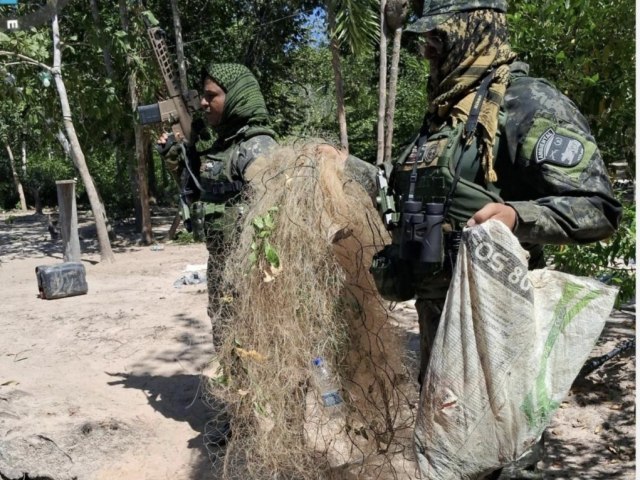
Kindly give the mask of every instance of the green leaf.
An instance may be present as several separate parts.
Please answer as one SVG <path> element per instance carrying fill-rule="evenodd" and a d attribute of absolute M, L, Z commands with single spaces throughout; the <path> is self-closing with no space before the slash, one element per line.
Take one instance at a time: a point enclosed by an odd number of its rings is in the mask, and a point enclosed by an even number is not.
<path fill-rule="evenodd" d="M 262 217 L 258 216 L 254 218 L 253 222 L 253 226 L 258 230 L 263 230 L 264 228 L 264 222 Z"/>
<path fill-rule="evenodd" d="M 266 242 L 265 245 L 265 256 L 267 260 L 273 267 L 278 268 L 280 264 L 279 256 L 276 250 L 272 247 L 270 243 Z"/>
<path fill-rule="evenodd" d="M 271 230 L 274 228 L 274 221 L 270 214 L 268 213 L 264 218 L 264 223 L 265 227 Z"/>

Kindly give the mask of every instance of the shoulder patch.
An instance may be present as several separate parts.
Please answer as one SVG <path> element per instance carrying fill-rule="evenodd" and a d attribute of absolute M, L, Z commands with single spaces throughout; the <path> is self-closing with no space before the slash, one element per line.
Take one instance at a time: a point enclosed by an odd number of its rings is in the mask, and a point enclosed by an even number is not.
<path fill-rule="evenodd" d="M 558 133 L 552 128 L 548 128 L 537 140 L 535 146 L 535 161 L 539 164 L 544 162 L 566 167 L 572 167 L 578 165 L 585 155 L 585 149 L 583 144 L 578 140 Z"/>

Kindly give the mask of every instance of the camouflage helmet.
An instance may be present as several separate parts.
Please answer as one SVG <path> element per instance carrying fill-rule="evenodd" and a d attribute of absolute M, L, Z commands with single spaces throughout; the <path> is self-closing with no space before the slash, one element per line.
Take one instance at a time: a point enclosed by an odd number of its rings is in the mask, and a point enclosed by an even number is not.
<path fill-rule="evenodd" d="M 407 32 L 423 33 L 433 29 L 450 18 L 454 13 L 479 9 L 491 9 L 506 13 L 507 9 L 507 0 L 424 0 L 422 16 L 406 28 Z"/>

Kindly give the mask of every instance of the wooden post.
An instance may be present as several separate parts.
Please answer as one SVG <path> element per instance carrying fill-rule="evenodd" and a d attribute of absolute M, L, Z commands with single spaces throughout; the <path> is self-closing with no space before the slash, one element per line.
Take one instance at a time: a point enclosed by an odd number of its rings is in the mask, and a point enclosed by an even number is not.
<path fill-rule="evenodd" d="M 78 229 L 78 225 L 75 192 L 75 180 L 63 180 L 61 181 L 56 181 L 59 210 L 59 224 L 64 247 L 64 262 L 81 262 L 81 256 Z"/>

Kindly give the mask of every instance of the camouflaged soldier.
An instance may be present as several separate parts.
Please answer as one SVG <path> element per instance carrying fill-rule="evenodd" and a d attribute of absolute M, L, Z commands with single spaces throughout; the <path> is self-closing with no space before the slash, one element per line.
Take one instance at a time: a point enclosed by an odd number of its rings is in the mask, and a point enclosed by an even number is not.
<path fill-rule="evenodd" d="M 200 166 L 198 178 L 193 181 L 199 198 L 190 205 L 190 220 L 195 240 L 205 240 L 209 254 L 207 266 L 207 278 L 209 302 L 207 311 L 212 323 L 214 344 L 217 338 L 216 318 L 221 318 L 220 303 L 222 294 L 219 290 L 226 242 L 232 241 L 242 209 L 241 199 L 245 188 L 257 168 L 255 162 L 276 145 L 275 134 L 269 127 L 268 111 L 257 81 L 248 68 L 239 64 L 214 64 L 202 71 L 202 93 L 200 106 L 208 123 L 217 134 L 216 140 L 210 148 L 198 153 Z M 170 162 L 173 153 L 171 149 L 166 159 Z M 165 135 L 158 142 L 162 144 L 167 140 Z"/>
<path fill-rule="evenodd" d="M 382 264 L 397 280 L 376 278 L 376 285 L 389 287 L 387 298 L 404 300 L 415 297 L 419 320 L 421 347 L 420 382 L 425 374 L 463 228 L 495 218 L 506 224 L 530 253 L 530 268 L 543 267 L 542 244 L 586 243 L 606 238 L 617 228 L 621 213 L 620 204 L 615 200 L 602 159 L 585 119 L 571 101 L 545 80 L 528 76 L 528 65 L 518 61 L 508 42 L 505 0 L 425 0 L 421 17 L 406 30 L 419 34 L 430 66 L 428 85 L 428 107 L 421 130 L 393 166 L 389 181 L 397 213 L 391 219 L 393 243 L 382 252 Z"/>

